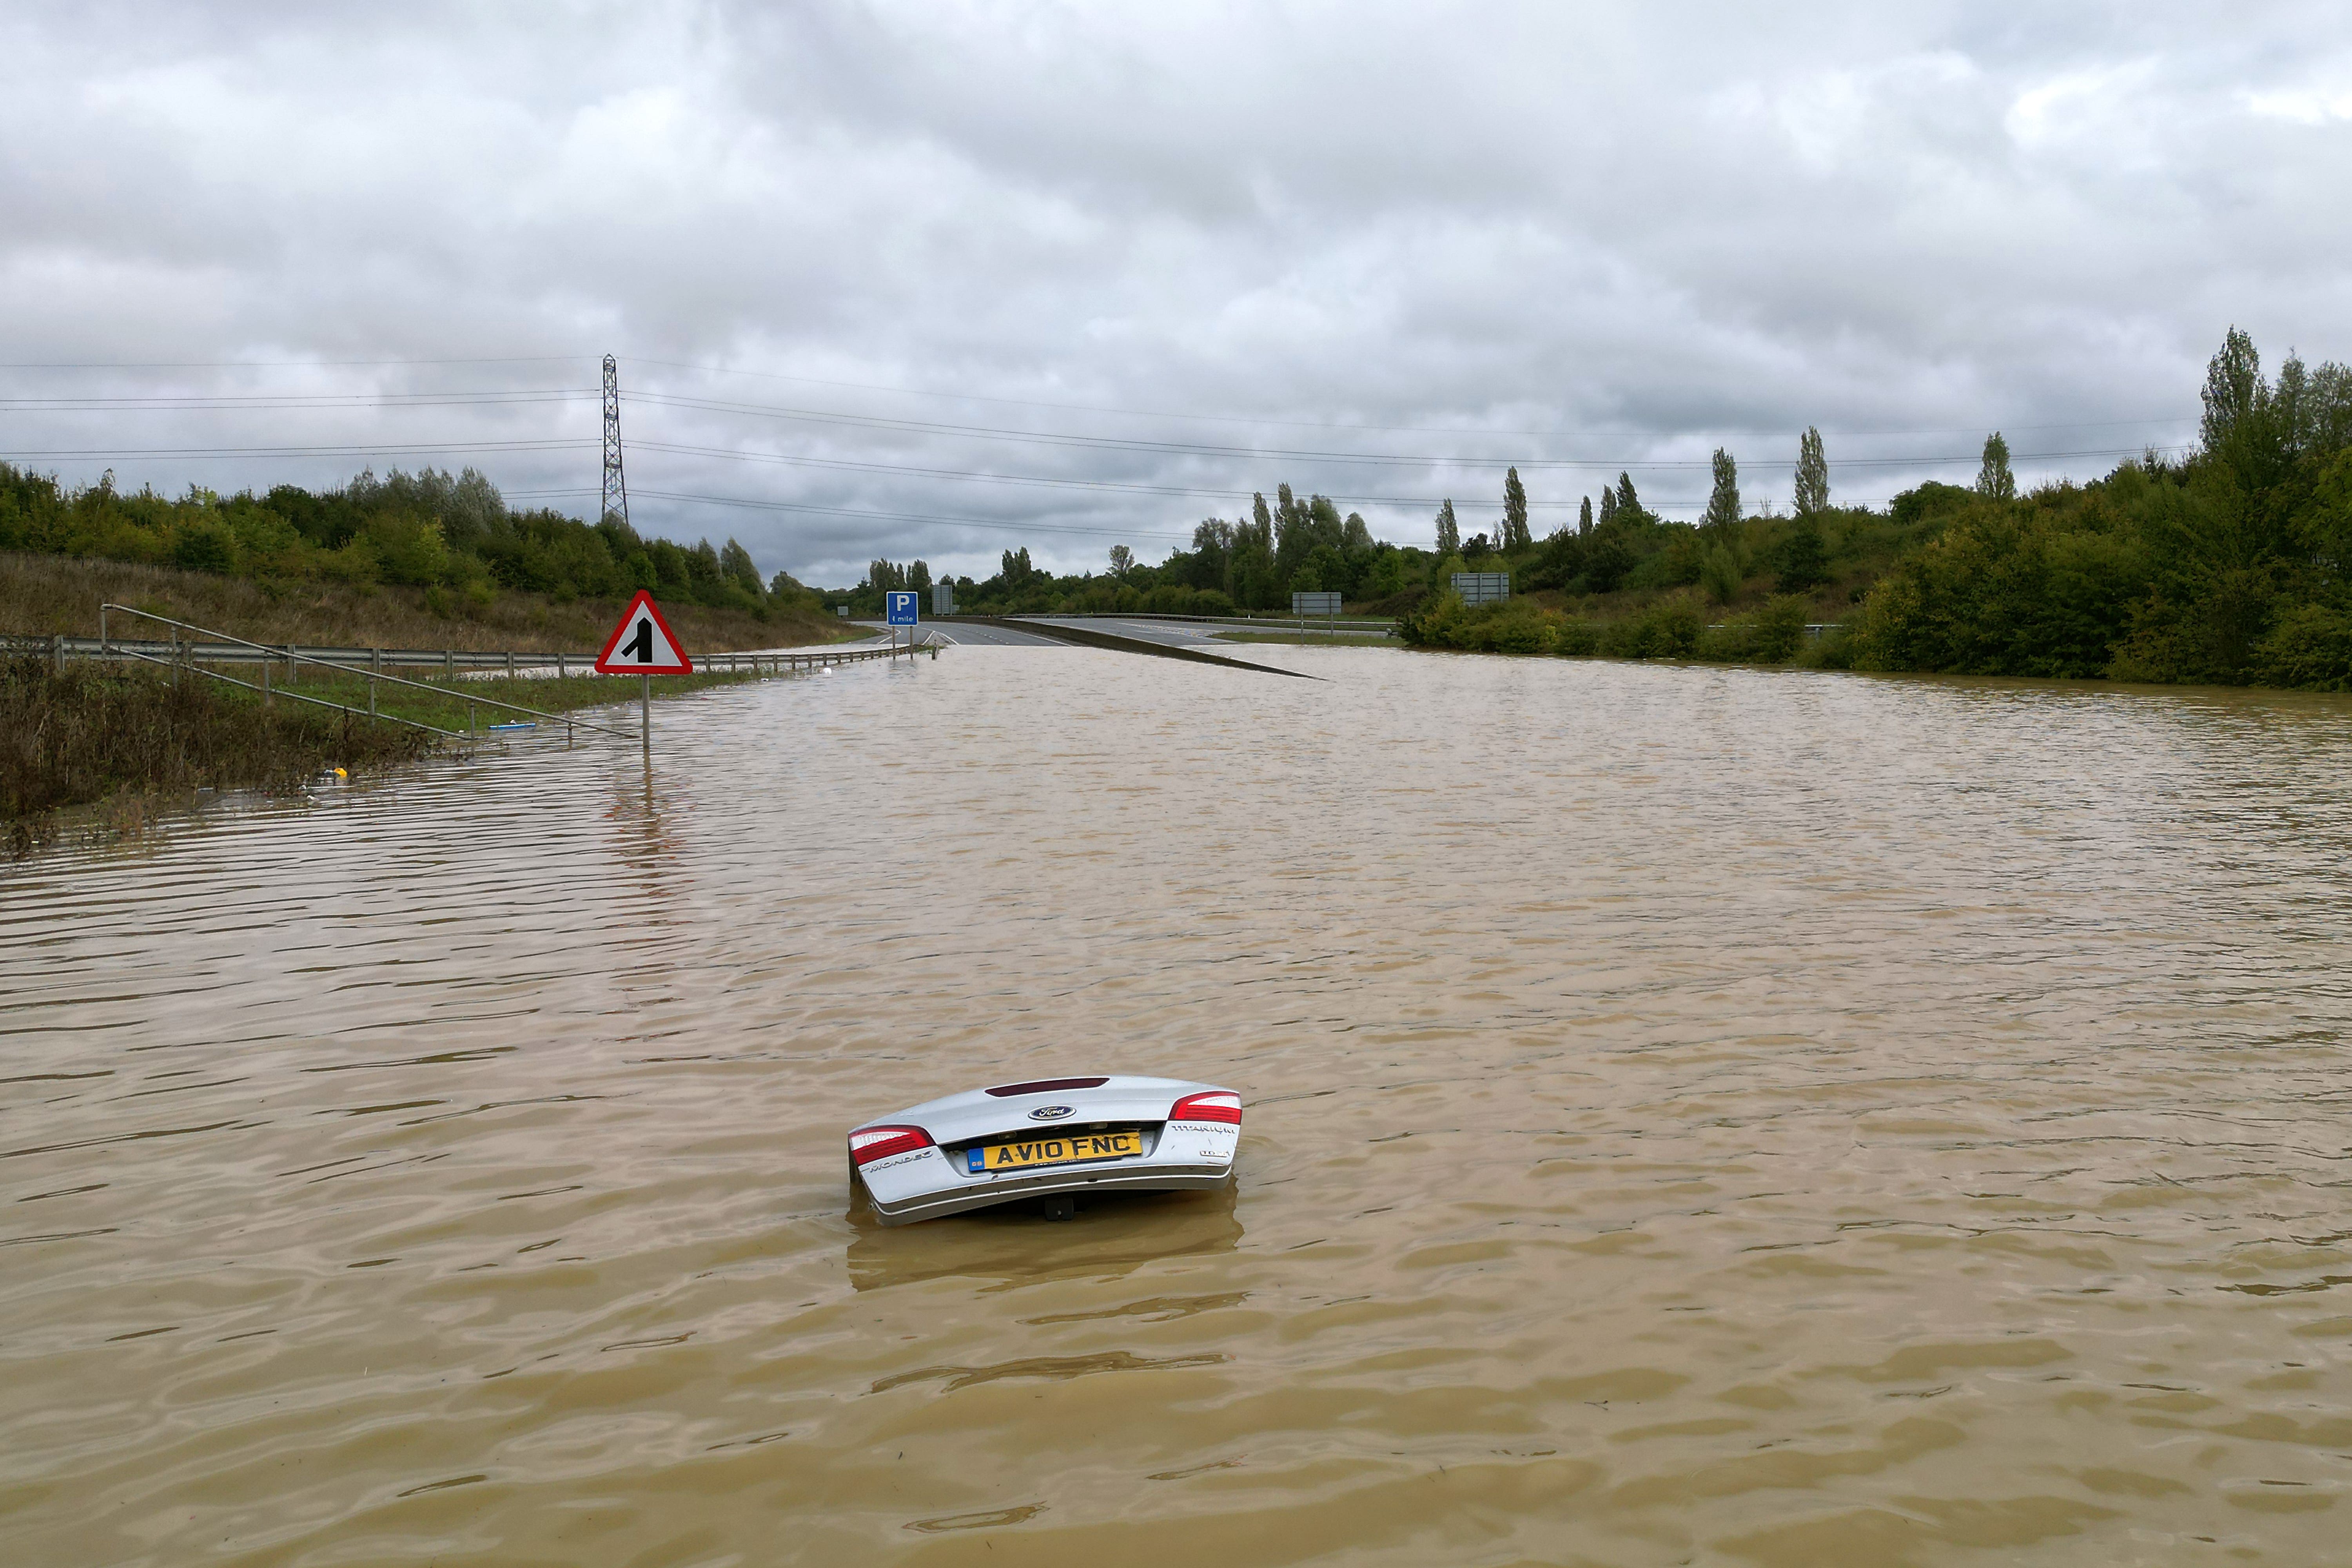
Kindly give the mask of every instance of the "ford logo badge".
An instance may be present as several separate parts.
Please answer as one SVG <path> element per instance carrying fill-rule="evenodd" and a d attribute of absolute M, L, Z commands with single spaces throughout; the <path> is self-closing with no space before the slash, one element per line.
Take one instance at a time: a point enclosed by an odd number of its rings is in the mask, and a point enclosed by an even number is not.
<path fill-rule="evenodd" d="M 1073 1114 L 1074 1108 L 1067 1105 L 1049 1105 L 1037 1108 L 1029 1112 L 1030 1119 L 1044 1121 L 1056 1121 Z"/>

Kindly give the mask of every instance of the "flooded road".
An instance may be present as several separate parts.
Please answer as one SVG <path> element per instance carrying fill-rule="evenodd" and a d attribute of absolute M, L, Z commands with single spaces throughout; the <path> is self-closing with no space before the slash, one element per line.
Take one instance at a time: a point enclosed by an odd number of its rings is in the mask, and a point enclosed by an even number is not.
<path fill-rule="evenodd" d="M 305 805 L 216 815 L 145 848 L 51 855 L 0 874 L 0 1560 L 14 1563 L 1716 1564 L 2332 1562 L 2352 1556 L 2352 700 L 1258 647 L 1320 685 L 1076 649 L 976 648 L 666 703 L 651 776 L 628 745 L 454 762 Z M 1103 1205 L 1062 1226 L 1016 1213 L 881 1230 L 845 1211 L 846 1126 L 974 1085 L 1109 1068 L 1232 1084 L 1248 1103 L 1235 1192 Z"/>

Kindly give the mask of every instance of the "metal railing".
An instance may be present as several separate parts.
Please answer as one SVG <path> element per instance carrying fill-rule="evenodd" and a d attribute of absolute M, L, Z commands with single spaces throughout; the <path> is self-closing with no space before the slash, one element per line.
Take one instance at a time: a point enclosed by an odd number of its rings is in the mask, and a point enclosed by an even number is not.
<path fill-rule="evenodd" d="M 151 664 L 257 692 L 267 706 L 278 698 L 413 728 L 451 739 L 479 740 L 478 709 L 486 708 L 564 727 L 567 744 L 579 728 L 626 739 L 640 738 L 636 732 L 385 672 L 385 667 L 442 669 L 445 680 L 528 672 L 593 673 L 594 656 L 505 651 L 362 648 L 263 644 L 132 606 L 102 603 L 98 637 L 0 636 L 0 651 L 47 656 L 60 669 L 68 658 Z M 698 671 L 741 674 L 787 674 L 928 650 L 936 661 L 939 644 L 927 638 L 920 648 L 884 645 L 823 648 L 803 653 L 778 651 L 709 655 L 697 661 Z M 378 683 L 423 691 L 467 704 L 468 729 L 465 733 L 377 710 Z M 369 704 L 363 709 L 289 689 L 305 666 L 365 678 Z M 110 617 L 119 615 L 155 623 L 194 637 L 130 639 L 113 637 Z M 257 666 L 258 681 L 241 680 L 210 666 Z M 271 675 L 282 665 L 286 678 L 273 688 Z"/>
<path fill-rule="evenodd" d="M 259 643 L 238 638 L 209 642 L 97 637 L 0 635 L 0 651 L 48 657 L 61 665 L 68 658 L 188 658 L 210 664 L 308 664 L 375 672 L 390 668 L 440 670 L 445 679 L 552 673 L 560 678 L 593 673 L 593 654 L 371 647 Z M 696 658 L 697 668 L 721 672 L 780 674 L 890 656 L 888 649 L 879 646 L 820 648 L 804 652 L 777 651 L 709 654 Z"/>
<path fill-rule="evenodd" d="M 362 670 L 367 681 L 368 707 L 364 710 L 279 688 L 276 693 L 270 688 L 270 672 L 280 658 L 286 663 L 290 686 L 293 674 L 303 663 L 349 673 L 352 670 L 336 660 L 301 653 L 289 646 L 281 649 L 130 606 L 103 603 L 100 608 L 100 632 L 96 658 L 125 657 L 184 672 L 191 669 L 206 678 L 260 693 L 267 707 L 276 695 L 354 715 L 396 723 L 457 739 L 476 739 L 478 708 L 485 707 L 563 726 L 568 744 L 576 727 L 623 738 L 635 738 L 634 733 L 559 714 L 383 673 L 380 667 Z M 377 686 L 383 682 L 467 703 L 468 729 L 465 735 L 415 720 L 377 712 Z M 172 640 L 170 656 L 129 648 L 110 637 L 110 615 L 126 615 L 212 639 L 207 645 Z M 195 651 L 200 648 L 240 648 L 259 656 L 259 682 L 247 682 L 204 666 L 221 661 Z"/>

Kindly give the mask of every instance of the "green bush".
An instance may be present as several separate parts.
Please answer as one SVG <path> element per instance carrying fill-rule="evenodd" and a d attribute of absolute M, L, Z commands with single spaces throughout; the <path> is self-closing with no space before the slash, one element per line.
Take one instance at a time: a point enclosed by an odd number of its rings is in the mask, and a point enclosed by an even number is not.
<path fill-rule="evenodd" d="M 229 532 L 209 519 L 196 518 L 184 522 L 173 532 L 170 563 L 180 569 L 225 574 L 235 572 L 237 552 Z"/>
<path fill-rule="evenodd" d="M 1580 617 L 1569 617 L 1553 628 L 1551 651 L 1560 655 L 1573 657 L 1591 656 L 1599 651 L 1601 643 L 1599 630 L 1592 622 Z"/>
<path fill-rule="evenodd" d="M 1698 607 L 1690 598 L 1679 595 L 1654 602 L 1633 617 L 1603 626 L 1601 635 L 1601 651 L 1612 657 L 1630 658 L 1685 658 L 1694 657 L 1706 626 Z"/>
<path fill-rule="evenodd" d="M 2352 614 L 2339 607 L 2314 603 L 2298 605 L 2284 613 L 2257 647 L 2254 667 L 2258 679 L 2269 685 L 2331 691 L 2352 691 Z"/>

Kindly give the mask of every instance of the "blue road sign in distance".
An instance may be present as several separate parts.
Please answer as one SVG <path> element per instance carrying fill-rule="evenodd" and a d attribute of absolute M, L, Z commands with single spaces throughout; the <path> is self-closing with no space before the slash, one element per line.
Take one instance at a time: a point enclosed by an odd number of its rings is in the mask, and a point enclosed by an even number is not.
<path fill-rule="evenodd" d="M 887 624 L 892 626 L 912 626 L 919 624 L 919 595 L 912 591 L 893 591 L 887 594 Z"/>

